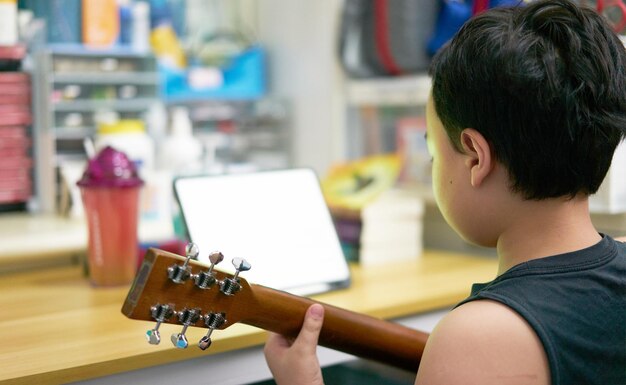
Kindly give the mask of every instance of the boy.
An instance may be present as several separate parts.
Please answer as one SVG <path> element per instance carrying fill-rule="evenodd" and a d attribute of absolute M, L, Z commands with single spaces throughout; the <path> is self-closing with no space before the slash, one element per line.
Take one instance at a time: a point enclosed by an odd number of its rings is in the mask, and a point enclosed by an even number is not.
<path fill-rule="evenodd" d="M 448 223 L 468 242 L 497 248 L 499 263 L 498 277 L 490 283 L 473 285 L 471 296 L 442 319 L 429 338 L 415 384 L 542 384 L 626 384 L 626 245 L 596 231 L 590 219 L 587 198 L 597 190 L 609 167 L 615 148 L 624 137 L 626 129 L 626 53 L 622 44 L 601 17 L 590 9 L 579 8 L 567 0 L 547 0 L 516 8 L 490 10 L 469 21 L 446 47 L 434 58 L 431 70 L 433 85 L 427 109 L 427 140 L 432 159 L 433 186 L 438 206 Z M 323 320 L 323 307 L 313 304 L 307 313 L 300 335 L 293 343 L 277 335 L 271 335 L 266 345 L 266 360 L 279 384 L 323 384 L 314 348 Z"/>

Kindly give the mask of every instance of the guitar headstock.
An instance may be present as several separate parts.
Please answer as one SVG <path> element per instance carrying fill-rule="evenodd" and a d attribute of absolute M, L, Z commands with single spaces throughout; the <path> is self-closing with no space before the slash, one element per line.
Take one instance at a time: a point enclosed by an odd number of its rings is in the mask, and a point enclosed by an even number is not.
<path fill-rule="evenodd" d="M 151 344 L 158 344 L 160 340 L 159 326 L 163 323 L 182 324 L 182 331 L 171 335 L 171 342 L 178 348 L 186 348 L 188 343 L 185 333 L 189 326 L 205 327 L 209 329 L 207 334 L 199 341 L 198 346 L 204 350 L 211 345 L 211 332 L 216 329 L 224 329 L 245 319 L 250 315 L 249 305 L 255 300 L 250 286 L 246 280 L 240 277 L 239 273 L 250 269 L 250 263 L 238 257 L 232 260 L 235 270 L 233 275 L 214 269 L 215 265 L 223 260 L 224 256 L 219 251 L 209 254 L 210 266 L 194 261 L 198 254 L 198 247 L 191 242 L 187 247 L 185 257 L 154 248 L 149 249 L 137 274 L 122 308 L 122 313 L 131 319 L 155 321 L 157 326 L 147 331 L 146 337 Z"/>

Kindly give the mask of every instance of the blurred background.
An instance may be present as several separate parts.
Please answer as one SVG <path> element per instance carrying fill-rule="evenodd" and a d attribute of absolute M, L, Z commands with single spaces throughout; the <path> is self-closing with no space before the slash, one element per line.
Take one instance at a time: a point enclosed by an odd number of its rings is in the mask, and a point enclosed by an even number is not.
<path fill-rule="evenodd" d="M 398 169 L 384 171 L 393 174 L 394 186 L 409 191 L 423 201 L 423 245 L 490 254 L 462 242 L 447 226 L 435 207 L 430 189 L 429 160 L 424 141 L 424 107 L 431 83 L 427 73 L 430 57 L 474 11 L 470 2 L 425 0 L 370 1 L 362 0 L 21 0 L 0 2 L 0 230 L 16 244 L 5 243 L 0 255 L 17 255 L 27 236 L 43 233 L 42 250 L 84 251 L 85 234 L 80 196 L 76 185 L 88 158 L 109 144 L 129 154 L 146 183 L 141 193 L 140 240 L 144 245 L 160 244 L 185 237 L 170 191 L 173 178 L 183 175 L 234 173 L 309 166 L 324 180 L 333 167 L 389 153 L 401 162 Z M 592 204 L 599 227 L 609 233 L 626 232 L 624 178 L 620 178 L 626 157 L 622 148 L 607 181 Z M 619 32 L 624 28 L 619 15 L 607 14 Z M 367 170 L 369 166 L 356 164 L 356 170 Z"/>

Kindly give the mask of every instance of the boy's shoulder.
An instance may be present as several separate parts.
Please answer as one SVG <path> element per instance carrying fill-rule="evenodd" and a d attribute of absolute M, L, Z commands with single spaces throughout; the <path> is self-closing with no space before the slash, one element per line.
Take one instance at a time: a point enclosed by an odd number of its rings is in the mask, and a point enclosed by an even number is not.
<path fill-rule="evenodd" d="M 487 385 L 492 384 L 528 384 L 545 385 L 550 384 L 550 376 L 548 360 L 540 340 L 527 322 L 513 310 L 503 304 L 489 300 L 478 300 L 463 304 L 447 314 L 437 326 L 429 338 L 418 373 L 416 384 L 447 384 L 451 385 L 458 384 L 470 385 L 475 384 Z"/>

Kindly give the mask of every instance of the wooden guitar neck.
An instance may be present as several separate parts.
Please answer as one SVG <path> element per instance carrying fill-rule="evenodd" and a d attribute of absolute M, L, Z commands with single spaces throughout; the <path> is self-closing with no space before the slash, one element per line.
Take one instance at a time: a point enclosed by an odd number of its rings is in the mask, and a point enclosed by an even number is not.
<path fill-rule="evenodd" d="M 209 268 L 197 262 L 158 249 L 150 249 L 146 255 L 121 311 L 131 319 L 158 321 L 158 325 L 164 322 L 217 329 L 223 329 L 239 322 L 294 338 L 299 333 L 307 308 L 316 301 L 259 285 L 250 284 L 242 278 Z M 429 334 L 394 323 L 322 303 L 325 309 L 325 318 L 319 340 L 320 345 L 364 358 L 373 360 L 416 372 Z M 155 308 L 165 305 L 173 311 L 167 317 L 155 318 Z M 173 271 L 178 271 L 183 279 L 178 283 L 171 278 Z M 197 277 L 205 277 L 209 273 L 214 279 L 210 285 Z M 220 314 L 221 323 L 215 324 L 215 314 Z M 184 317 L 191 309 L 197 317 Z M 158 326 L 147 334 L 158 332 Z M 231 291 L 234 279 L 236 289 Z"/>
<path fill-rule="evenodd" d="M 324 323 L 319 338 L 319 345 L 364 358 L 373 360 L 408 370 L 417 371 L 423 350 L 429 334 L 397 324 L 322 303 L 325 309 Z M 290 337 L 295 337 L 299 333 L 307 308 L 316 301 L 257 285 L 251 285 L 253 292 L 258 304 L 257 312 L 249 319 L 242 320 L 241 322 Z"/>

